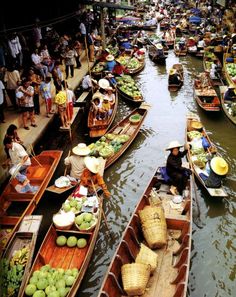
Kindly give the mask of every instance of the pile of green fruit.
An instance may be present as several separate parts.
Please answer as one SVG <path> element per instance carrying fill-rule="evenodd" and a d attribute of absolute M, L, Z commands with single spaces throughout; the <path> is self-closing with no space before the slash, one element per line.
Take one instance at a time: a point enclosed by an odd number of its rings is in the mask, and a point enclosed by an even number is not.
<path fill-rule="evenodd" d="M 127 69 L 132 70 L 139 68 L 141 65 L 138 59 L 134 57 L 132 58 L 129 57 L 131 56 L 122 56 L 117 59 L 119 63 L 127 68 Z"/>
<path fill-rule="evenodd" d="M 92 70 L 92 73 L 101 72 L 103 71 L 105 67 L 103 63 L 101 62 L 100 62 L 94 66 Z"/>
<path fill-rule="evenodd" d="M 10 260 L 6 259 L 7 258 L 2 258 L 0 262 L 1 280 L 0 284 L 2 293 L 1 296 L 6 297 L 17 296 L 23 278 L 25 266 L 28 260 L 29 256 L 29 247 L 23 247 L 22 249 L 15 251 L 13 255 Z"/>
<path fill-rule="evenodd" d="M 48 264 L 41 267 L 40 270 L 35 270 L 32 275 L 30 279 L 28 284 L 25 289 L 25 293 L 27 296 L 40 297 L 65 297 L 68 293 L 73 285 L 75 281 L 78 276 L 79 272 L 77 268 L 69 269 L 65 270 L 61 268 L 53 268 Z"/>
<path fill-rule="evenodd" d="M 108 133 L 102 137 L 97 141 L 95 143 L 91 143 L 88 147 L 89 147 L 91 151 L 90 155 L 98 157 L 99 156 L 103 157 L 104 158 L 108 158 L 112 156 L 112 155 L 120 150 L 123 144 L 124 143 L 128 141 L 130 137 L 128 135 L 124 134 L 116 135 L 117 134 Z"/>
<path fill-rule="evenodd" d="M 130 115 L 129 121 L 132 123 L 136 123 L 140 122 L 141 118 L 142 118 L 140 114 L 135 114 L 131 116 Z"/>
<path fill-rule="evenodd" d="M 134 100 L 138 100 L 136 101 L 142 100 L 142 95 L 134 79 L 129 75 L 124 75 L 121 77 L 117 77 L 117 84 L 121 91 L 130 96 L 134 98 Z"/>
<path fill-rule="evenodd" d="M 90 229 L 96 225 L 97 221 L 96 217 L 91 213 L 87 213 L 85 212 L 75 217 L 75 223 L 78 229 L 82 231 L 90 230 Z"/>
<path fill-rule="evenodd" d="M 70 236 L 67 238 L 66 236 L 62 235 L 61 235 L 56 238 L 56 244 L 61 247 L 67 245 L 69 247 L 75 247 L 77 245 L 78 248 L 82 248 L 86 247 L 87 243 L 87 240 L 84 238 L 80 238 L 78 239 L 74 236 Z"/>
<path fill-rule="evenodd" d="M 234 82 L 235 81 L 236 83 L 236 63 L 229 63 L 225 65 L 227 66 L 226 67 L 229 74 L 232 78 Z"/>
<path fill-rule="evenodd" d="M 70 197 L 70 198 L 65 201 L 62 205 L 62 209 L 66 212 L 73 211 L 71 212 L 77 213 L 81 211 L 83 204 L 86 200 L 87 198 L 85 197 L 77 199 L 77 198 Z"/>

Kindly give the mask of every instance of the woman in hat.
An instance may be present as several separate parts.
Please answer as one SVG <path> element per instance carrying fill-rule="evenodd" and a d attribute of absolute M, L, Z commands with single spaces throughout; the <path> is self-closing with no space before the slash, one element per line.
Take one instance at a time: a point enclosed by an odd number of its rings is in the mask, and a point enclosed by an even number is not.
<path fill-rule="evenodd" d="M 112 72 L 116 64 L 116 61 L 114 60 L 114 56 L 110 54 L 106 57 L 107 64 L 106 62 L 105 70 L 110 71 L 108 72 Z"/>
<path fill-rule="evenodd" d="M 171 68 L 169 72 L 169 79 L 168 77 L 169 83 L 170 85 L 175 84 L 175 85 L 179 85 L 182 81 L 181 77 L 180 76 L 177 72 L 176 70 L 177 69 Z"/>
<path fill-rule="evenodd" d="M 221 157 L 216 156 L 211 159 L 209 169 L 210 169 L 208 178 L 204 175 L 205 176 L 201 176 L 204 180 L 204 182 L 207 187 L 214 188 L 220 188 L 222 183 L 222 179 L 226 177 L 226 175 L 228 172 L 228 165 L 226 161 Z"/>
<path fill-rule="evenodd" d="M 81 181 L 81 185 L 88 188 L 88 193 L 90 194 L 94 193 L 94 190 L 93 185 L 94 185 L 96 190 L 100 187 L 101 187 L 104 193 L 105 197 L 110 198 L 110 192 L 109 192 L 105 183 L 102 176 L 99 173 L 100 167 L 100 163 L 98 159 L 94 157 L 88 157 L 88 156 L 84 158 L 85 166 L 87 167 L 83 170 L 80 181 Z"/>
<path fill-rule="evenodd" d="M 231 101 L 231 102 L 235 100 L 236 98 L 235 87 L 232 83 L 228 88 L 224 95 L 224 100 L 227 101 Z"/>
<path fill-rule="evenodd" d="M 188 178 L 192 171 L 184 167 L 182 167 L 182 159 L 187 153 L 187 147 L 185 147 L 185 149 L 182 153 L 179 149 L 184 146 L 178 143 L 180 142 L 176 141 L 172 141 L 166 150 L 170 150 L 170 153 L 167 159 L 166 168 L 167 173 L 169 176 L 173 185 L 177 188 L 178 193 L 181 195 L 187 184 L 187 182 Z M 172 193 L 177 195 L 177 192 Z"/>
<path fill-rule="evenodd" d="M 70 176 L 79 180 L 83 171 L 85 168 L 84 157 L 88 155 L 89 155 L 90 151 L 89 147 L 84 143 L 79 143 L 77 146 L 72 149 L 73 155 L 70 156 L 65 158 L 64 163 L 66 166 L 70 166 Z"/>

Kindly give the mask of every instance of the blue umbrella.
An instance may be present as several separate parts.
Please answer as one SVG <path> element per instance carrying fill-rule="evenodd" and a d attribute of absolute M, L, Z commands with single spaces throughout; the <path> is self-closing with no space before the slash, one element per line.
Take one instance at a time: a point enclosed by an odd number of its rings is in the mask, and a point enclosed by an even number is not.
<path fill-rule="evenodd" d="M 189 22 L 192 23 L 200 23 L 201 22 L 201 18 L 198 16 L 193 16 L 189 17 Z"/>

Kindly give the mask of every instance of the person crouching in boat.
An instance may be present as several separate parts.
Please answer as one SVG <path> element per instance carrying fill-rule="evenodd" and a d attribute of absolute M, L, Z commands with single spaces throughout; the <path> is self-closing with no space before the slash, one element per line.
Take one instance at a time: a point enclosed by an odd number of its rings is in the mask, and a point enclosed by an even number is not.
<path fill-rule="evenodd" d="M 236 98 L 235 87 L 232 83 L 228 88 L 224 95 L 224 100 L 227 101 L 233 102 Z"/>
<path fill-rule="evenodd" d="M 209 176 L 204 175 L 201 173 L 200 172 L 200 176 L 204 181 L 205 185 L 210 188 L 220 188 L 222 184 L 222 181 L 226 176 L 228 172 L 228 165 L 226 161 L 221 157 L 216 156 L 211 159 L 209 163 L 208 172 Z"/>
<path fill-rule="evenodd" d="M 180 76 L 177 72 L 176 69 L 172 68 L 171 70 L 170 68 L 169 75 L 169 84 L 172 85 L 172 84 L 174 85 L 178 85 L 183 82 L 182 81 L 182 80 Z"/>
<path fill-rule="evenodd" d="M 20 184 L 16 184 L 15 188 L 18 193 L 27 193 L 25 192 L 36 193 L 38 190 L 38 186 L 31 186 L 26 174 L 27 172 L 27 168 L 31 165 L 31 161 L 28 154 L 27 153 L 21 144 L 14 142 L 13 142 L 11 137 L 6 137 L 4 140 L 4 145 L 5 147 L 8 151 L 10 157 L 11 158 L 6 160 L 3 164 L 3 168 L 9 165 L 11 166 L 9 172 L 13 178 L 14 176 Z"/>
<path fill-rule="evenodd" d="M 106 57 L 107 64 L 106 62 L 105 70 L 110 71 L 108 72 L 112 72 L 116 64 L 116 61 L 114 60 L 114 56 L 110 54 Z"/>
<path fill-rule="evenodd" d="M 174 190 L 173 194 L 177 194 L 177 192 L 181 195 L 187 184 L 188 179 L 191 174 L 191 170 L 184 167 L 182 167 L 182 159 L 187 153 L 187 147 L 184 148 L 186 149 L 182 152 L 181 153 L 180 148 L 184 146 L 178 143 L 178 141 L 172 141 L 166 149 L 168 152 L 170 149 L 170 153 L 167 159 L 166 168 L 167 173 L 170 178 L 173 185 L 177 188 L 177 191 L 174 188 L 172 189 Z"/>
<path fill-rule="evenodd" d="M 94 194 L 94 186 L 96 191 L 100 188 L 102 189 L 106 198 L 110 198 L 111 195 L 107 188 L 102 176 L 99 173 L 100 167 L 100 163 L 98 159 L 94 157 L 90 157 L 88 156 L 84 158 L 85 165 L 86 167 L 83 171 L 80 179 L 81 183 L 81 185 L 87 188 L 88 188 L 88 194 Z"/>
<path fill-rule="evenodd" d="M 84 157 L 90 154 L 90 150 L 88 146 L 84 143 L 79 143 L 77 146 L 72 149 L 73 155 L 69 156 L 65 158 L 64 163 L 66 166 L 70 166 L 70 176 L 74 178 L 78 181 L 79 181 L 82 173 L 85 168 Z"/>

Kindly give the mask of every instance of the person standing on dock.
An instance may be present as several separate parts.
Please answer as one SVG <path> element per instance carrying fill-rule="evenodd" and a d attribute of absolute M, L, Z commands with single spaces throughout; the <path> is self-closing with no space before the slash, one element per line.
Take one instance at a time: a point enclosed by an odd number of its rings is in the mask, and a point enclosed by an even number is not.
<path fill-rule="evenodd" d="M 62 126 L 62 128 L 67 128 L 69 127 L 67 115 L 66 110 L 66 106 L 67 102 L 66 93 L 67 92 L 63 91 L 61 86 L 58 87 L 59 91 L 58 93 L 55 97 L 55 103 L 57 106 L 59 115 L 61 120 Z"/>

